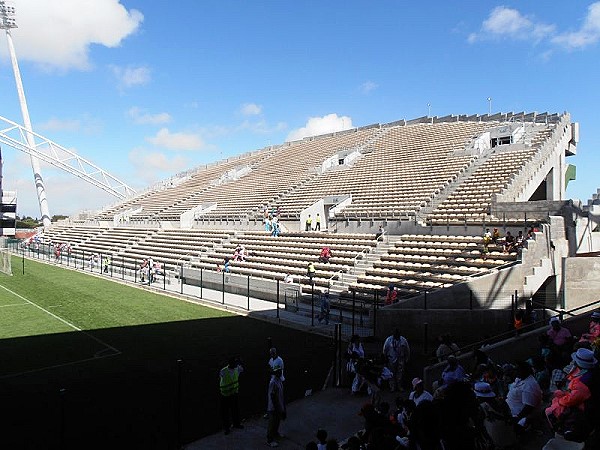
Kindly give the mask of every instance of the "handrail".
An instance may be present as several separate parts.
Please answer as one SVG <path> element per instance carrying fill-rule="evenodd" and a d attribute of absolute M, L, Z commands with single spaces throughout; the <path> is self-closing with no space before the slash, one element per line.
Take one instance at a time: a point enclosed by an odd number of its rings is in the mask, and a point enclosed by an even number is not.
<path fill-rule="evenodd" d="M 525 332 L 534 330 L 540 328 L 540 326 L 546 324 L 546 320 L 545 319 L 526 325 L 519 329 L 513 329 L 474 343 L 462 347 L 457 351 L 452 353 L 461 353 L 461 351 L 473 351 L 476 349 L 480 348 L 485 344 L 495 341 L 497 342 L 513 336 L 516 334 L 522 334 Z M 543 308 L 549 310 L 562 314 L 566 314 L 572 316 L 577 316 L 572 312 L 598 304 L 600 304 L 600 300 L 596 300 L 596 301 L 574 308 L 568 311 L 561 311 L 544 305 Z M 533 302 L 534 305 L 541 306 L 538 302 Z"/>

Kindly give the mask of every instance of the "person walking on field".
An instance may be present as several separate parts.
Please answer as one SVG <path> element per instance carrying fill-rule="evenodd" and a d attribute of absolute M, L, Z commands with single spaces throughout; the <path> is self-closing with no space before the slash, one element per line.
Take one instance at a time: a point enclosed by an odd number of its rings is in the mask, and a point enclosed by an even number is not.
<path fill-rule="evenodd" d="M 222 368 L 219 375 L 219 384 L 221 400 L 221 409 L 224 432 L 226 435 L 230 433 L 232 422 L 235 429 L 244 429 L 240 422 L 238 398 L 239 390 L 239 375 L 243 372 L 243 368 L 236 358 L 230 358 L 227 366 Z"/>
<path fill-rule="evenodd" d="M 276 440 L 282 437 L 279 432 L 279 426 L 281 421 L 286 419 L 286 407 L 284 399 L 284 387 L 281 379 L 282 373 L 282 369 L 275 365 L 275 370 L 273 370 L 268 389 L 268 412 L 267 445 L 271 447 L 278 447 L 279 445 Z"/>
<path fill-rule="evenodd" d="M 393 334 L 386 339 L 384 343 L 383 350 L 387 368 L 394 374 L 390 382 L 390 390 L 393 392 L 397 390 L 401 390 L 401 384 L 404 370 L 410 358 L 410 348 L 406 339 L 400 334 L 400 330 L 396 328 Z"/>

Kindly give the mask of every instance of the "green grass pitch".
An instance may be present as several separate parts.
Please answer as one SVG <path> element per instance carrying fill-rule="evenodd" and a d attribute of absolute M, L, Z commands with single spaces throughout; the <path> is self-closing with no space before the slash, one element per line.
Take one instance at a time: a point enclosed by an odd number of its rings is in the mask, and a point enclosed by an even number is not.
<path fill-rule="evenodd" d="M 21 269 L 21 259 L 12 257 L 13 276 L 0 275 L 0 396 L 3 400 L 3 409 L 11 411 L 10 419 L 0 422 L 0 448 L 82 448 L 116 448 L 128 445 L 132 448 L 175 448 L 179 435 L 184 443 L 219 430 L 217 373 L 230 355 L 241 356 L 246 369 L 240 388 L 242 415 L 260 414 L 265 409 L 268 358 L 267 339 L 271 338 L 286 361 L 286 387 L 289 400 L 301 397 L 306 388 L 318 389 L 324 380 L 331 362 L 332 348 L 329 339 L 199 305 L 59 267 L 29 260 L 25 260 L 25 275 Z M 177 417 L 181 417 L 181 434 L 177 430 Z"/>

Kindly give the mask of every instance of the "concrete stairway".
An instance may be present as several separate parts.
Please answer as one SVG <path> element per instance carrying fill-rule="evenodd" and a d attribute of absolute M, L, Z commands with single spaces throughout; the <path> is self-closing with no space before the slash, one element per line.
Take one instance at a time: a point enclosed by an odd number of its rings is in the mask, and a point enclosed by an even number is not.
<path fill-rule="evenodd" d="M 548 277 L 553 275 L 554 273 L 552 262 L 549 258 L 543 258 L 539 260 L 539 265 L 532 267 L 532 274 L 525 276 L 523 288 L 523 294 L 526 296 L 532 296 L 544 284 Z"/>

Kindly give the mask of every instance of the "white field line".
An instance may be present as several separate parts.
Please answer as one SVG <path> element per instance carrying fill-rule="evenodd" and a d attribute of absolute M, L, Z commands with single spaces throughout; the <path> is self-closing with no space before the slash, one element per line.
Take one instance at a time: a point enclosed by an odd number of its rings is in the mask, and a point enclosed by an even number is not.
<path fill-rule="evenodd" d="M 12 304 L 4 305 L 0 305 L 0 308 L 8 307 L 21 306 L 31 306 L 26 303 L 20 303 L 18 304 Z"/>
<path fill-rule="evenodd" d="M 4 375 L 0 377 L 0 379 L 6 379 L 34 373 L 68 366 L 92 361 L 96 361 L 101 359 L 106 358 L 117 356 L 121 354 L 121 352 L 117 352 L 109 355 L 97 356 L 92 357 L 70 362 L 66 363 L 49 366 L 25 371 L 21 372 Z"/>
<path fill-rule="evenodd" d="M 112 350 L 116 353 L 121 353 L 119 350 L 80 328 L 64 319 L 49 311 L 40 306 L 17 293 L 6 287 L 0 284 L 0 288 L 5 290 L 28 303 L 33 306 L 39 309 L 49 315 L 75 330 L 82 333 L 104 346 Z"/>

